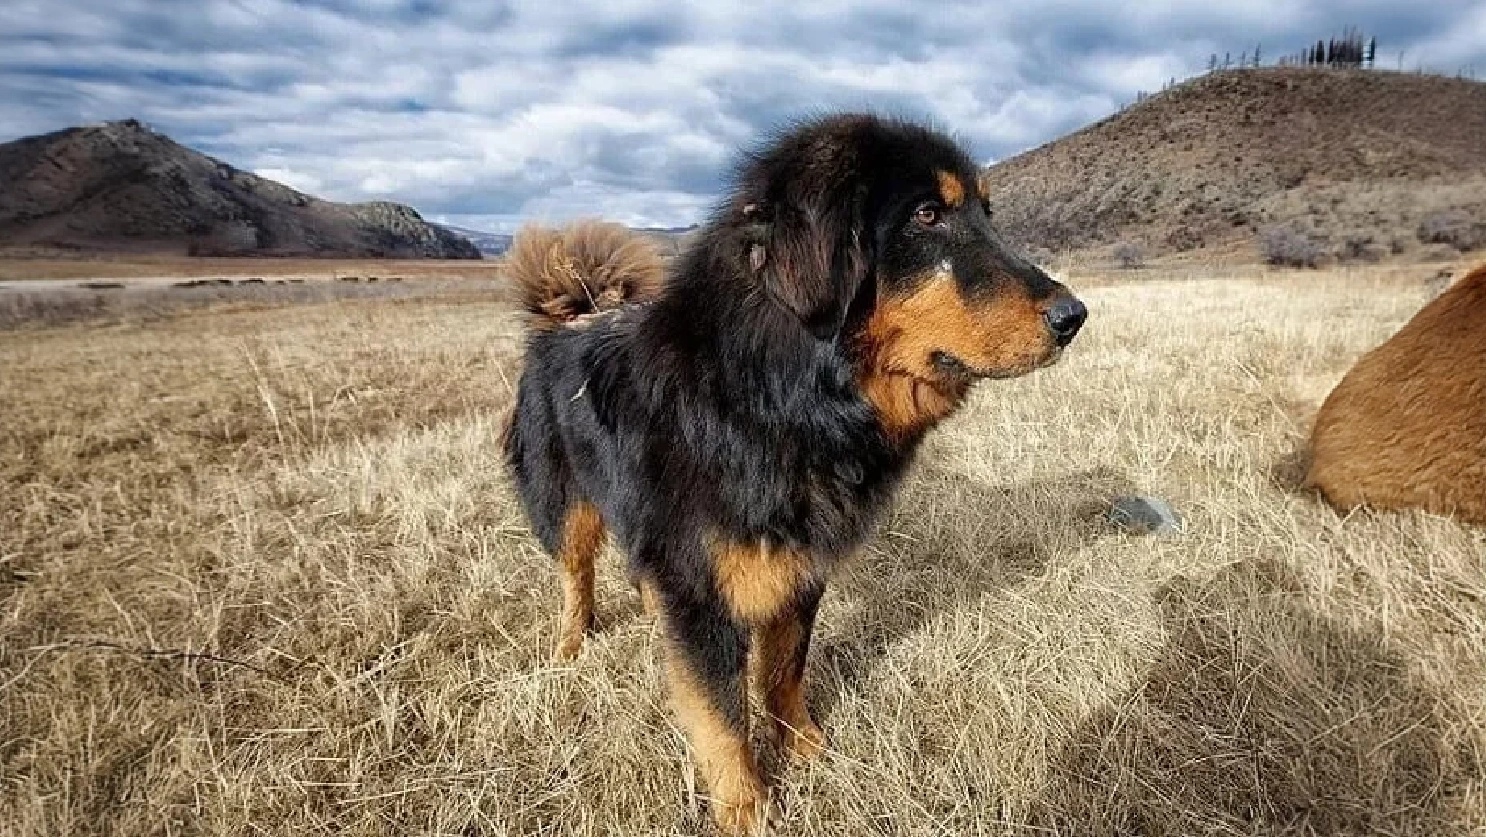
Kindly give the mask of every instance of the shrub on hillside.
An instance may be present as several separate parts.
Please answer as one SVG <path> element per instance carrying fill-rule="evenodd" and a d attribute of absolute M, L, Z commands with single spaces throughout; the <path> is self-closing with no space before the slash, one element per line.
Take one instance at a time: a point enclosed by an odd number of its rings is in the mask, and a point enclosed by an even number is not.
<path fill-rule="evenodd" d="M 1322 256 L 1322 250 L 1307 234 L 1293 228 L 1281 226 L 1269 226 L 1260 231 L 1258 242 L 1261 253 L 1267 264 L 1281 266 L 1314 268 L 1318 266 Z"/>
<path fill-rule="evenodd" d="M 1344 240 L 1338 256 L 1343 261 L 1375 263 L 1382 260 L 1387 254 L 1387 248 L 1375 242 L 1373 235 L 1364 233 L 1348 234 Z"/>
<path fill-rule="evenodd" d="M 1140 244 L 1128 241 L 1122 241 L 1115 245 L 1113 252 L 1114 259 L 1121 268 L 1128 269 L 1134 269 L 1144 266 L 1144 251 Z"/>
<path fill-rule="evenodd" d="M 1421 242 L 1428 244 L 1444 244 L 1449 245 L 1462 252 L 1467 252 L 1486 244 L 1486 224 L 1477 223 L 1465 210 L 1451 209 L 1431 213 L 1422 220 L 1417 231 L 1417 236 Z"/>
<path fill-rule="evenodd" d="M 1447 263 L 1456 261 L 1461 253 L 1452 245 L 1436 243 L 1424 245 L 1418 252 L 1418 259 L 1426 263 L 1433 262 Z"/>
<path fill-rule="evenodd" d="M 1166 235 L 1166 243 L 1169 247 L 1178 252 L 1186 252 L 1204 247 L 1205 243 L 1203 235 L 1191 225 L 1186 223 L 1180 223 Z"/>

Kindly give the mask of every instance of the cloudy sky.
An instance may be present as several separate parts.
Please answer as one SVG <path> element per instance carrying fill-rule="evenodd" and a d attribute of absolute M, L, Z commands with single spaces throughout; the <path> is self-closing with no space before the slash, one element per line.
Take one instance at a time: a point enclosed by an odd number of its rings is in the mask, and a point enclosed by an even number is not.
<path fill-rule="evenodd" d="M 523 217 L 550 220 L 597 215 L 643 225 L 683 225 L 695 221 L 718 194 L 736 150 L 780 122 L 829 109 L 864 108 L 933 120 L 957 134 L 986 162 L 1027 149 L 1110 113 L 1138 93 L 1202 70 L 1210 54 L 1261 49 L 1267 59 L 1356 25 L 1379 37 L 1379 66 L 1486 73 L 1486 0 L 1331 0 L 1146 0 L 1137 6 L 1094 0 L 1006 0 L 985 3 L 807 0 L 665 4 L 618 0 L 3 0 L 0 4 L 0 141 L 100 120 L 135 117 L 193 147 L 315 194 L 338 200 L 389 199 L 410 203 L 432 218 L 484 229 L 508 230 Z"/>

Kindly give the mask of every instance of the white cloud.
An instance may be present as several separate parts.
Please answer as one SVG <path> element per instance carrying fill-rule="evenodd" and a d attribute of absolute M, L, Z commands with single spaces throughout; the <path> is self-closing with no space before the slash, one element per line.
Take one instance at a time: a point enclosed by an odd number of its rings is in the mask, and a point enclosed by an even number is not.
<path fill-rule="evenodd" d="M 1403 63 L 1407 67 L 1427 65 L 1432 71 L 1450 73 L 1472 70 L 1477 78 L 1486 79 L 1486 3 L 1482 3 L 1464 15 L 1450 27 L 1414 46 L 1412 58 L 1406 50 Z M 1379 56 L 1379 62 L 1384 64 L 1384 56 Z"/>
<path fill-rule="evenodd" d="M 1165 0 L 1130 8 L 1089 0 L 1017 0 L 989 5 L 946 1 L 928 7 L 891 1 L 685 5 L 623 0 L 552 2 L 285 0 L 8 0 L 0 6 L 0 131 L 16 136 L 109 118 L 139 117 L 181 141 L 309 192 L 340 200 L 395 198 L 453 222 L 510 228 L 527 216 L 551 221 L 598 214 L 637 224 L 680 225 L 697 220 L 716 196 L 737 150 L 788 118 L 835 108 L 868 108 L 932 119 L 966 141 L 976 159 L 1000 159 L 1100 118 L 1143 91 L 1201 69 L 1209 53 L 1263 48 L 1277 56 L 1355 23 L 1377 34 L 1385 57 L 1401 48 L 1447 73 L 1471 64 L 1486 72 L 1486 9 L 1476 0 L 1444 0 L 1410 7 L 1383 0 L 1320 2 Z"/>
<path fill-rule="evenodd" d="M 310 194 L 318 194 L 323 188 L 323 182 L 316 176 L 290 169 L 270 168 L 259 168 L 254 173 L 258 176 L 279 182 L 299 191 Z"/>

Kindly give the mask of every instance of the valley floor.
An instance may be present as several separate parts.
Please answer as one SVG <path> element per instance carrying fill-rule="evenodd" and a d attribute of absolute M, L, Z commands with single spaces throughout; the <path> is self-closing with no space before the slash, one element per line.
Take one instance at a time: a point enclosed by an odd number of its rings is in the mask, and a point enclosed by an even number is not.
<path fill-rule="evenodd" d="M 237 280 L 255 277 L 278 278 L 294 277 L 309 280 L 333 280 L 341 277 L 492 278 L 498 268 L 498 261 L 490 259 L 478 260 L 190 257 L 149 254 L 128 255 L 118 254 L 81 255 L 38 251 L 14 251 L 0 248 L 0 282 L 11 284 L 45 280 L 61 283 L 107 281 L 159 283 L 198 278 L 226 278 Z"/>
<path fill-rule="evenodd" d="M 519 369 L 520 330 L 508 305 L 488 295 L 322 298 L 317 305 L 205 308 L 186 314 L 0 332 L 0 834 L 22 837 L 61 834 L 706 834 L 705 804 L 663 699 L 656 638 L 611 549 L 600 567 L 601 632 L 571 666 L 549 662 L 559 598 L 556 575 L 529 535 L 499 464 L 497 436 Z M 777 769 L 779 834 L 1486 834 L 1486 532 L 1418 514 L 1340 516 L 1297 487 L 1309 417 L 1351 362 L 1402 325 L 1430 295 L 1425 281 L 1347 272 L 1249 276 L 1070 280 L 1091 308 L 1090 323 L 1061 365 L 1021 380 L 982 383 L 968 408 L 933 436 L 890 517 L 826 597 L 809 671 L 809 702 L 830 739 L 831 753 L 810 766 Z M 1116 531 L 1102 520 L 1111 498 L 1128 492 L 1164 496 L 1185 516 L 1185 534 L 1148 538 Z"/>

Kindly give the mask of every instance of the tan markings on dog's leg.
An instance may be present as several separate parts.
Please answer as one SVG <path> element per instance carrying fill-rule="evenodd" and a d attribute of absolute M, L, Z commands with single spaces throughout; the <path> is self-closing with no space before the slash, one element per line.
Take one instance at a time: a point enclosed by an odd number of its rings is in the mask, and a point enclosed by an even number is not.
<path fill-rule="evenodd" d="M 664 655 L 672 709 L 687 738 L 711 801 L 712 815 L 720 830 L 731 837 L 755 834 L 764 820 L 767 792 L 748 741 L 747 727 L 736 728 L 727 721 L 687 662 L 683 650 L 673 642 L 668 642 Z M 739 682 L 739 696 L 746 697 L 746 684 Z"/>
<path fill-rule="evenodd" d="M 791 551 L 772 547 L 762 541 L 746 544 L 714 540 L 712 546 L 717 586 L 734 617 L 749 624 L 756 624 L 772 618 L 793 600 L 798 590 L 810 578 L 810 562 L 803 556 Z"/>
<path fill-rule="evenodd" d="M 754 635 L 755 653 L 757 657 L 756 673 L 765 708 L 773 723 L 778 739 L 793 758 L 807 760 L 815 758 L 825 750 L 825 735 L 806 708 L 803 676 L 805 667 L 804 648 L 805 633 L 798 611 L 790 609 L 756 630 Z"/>
<path fill-rule="evenodd" d="M 554 657 L 563 661 L 574 659 L 581 649 L 586 632 L 592 628 L 594 620 L 594 582 L 596 557 L 602 545 L 605 534 L 603 522 L 596 507 L 585 501 L 581 501 L 568 511 L 564 521 L 562 540 L 557 557 L 562 571 L 563 608 L 561 617 L 559 642 Z"/>
<path fill-rule="evenodd" d="M 977 177 L 976 188 L 977 194 L 980 200 L 985 201 L 990 201 L 990 184 L 989 177 L 983 172 Z"/>
<path fill-rule="evenodd" d="M 956 208 L 962 205 L 965 197 L 965 188 L 963 183 L 957 175 L 947 171 L 937 171 L 936 175 L 940 196 L 947 207 Z"/>

